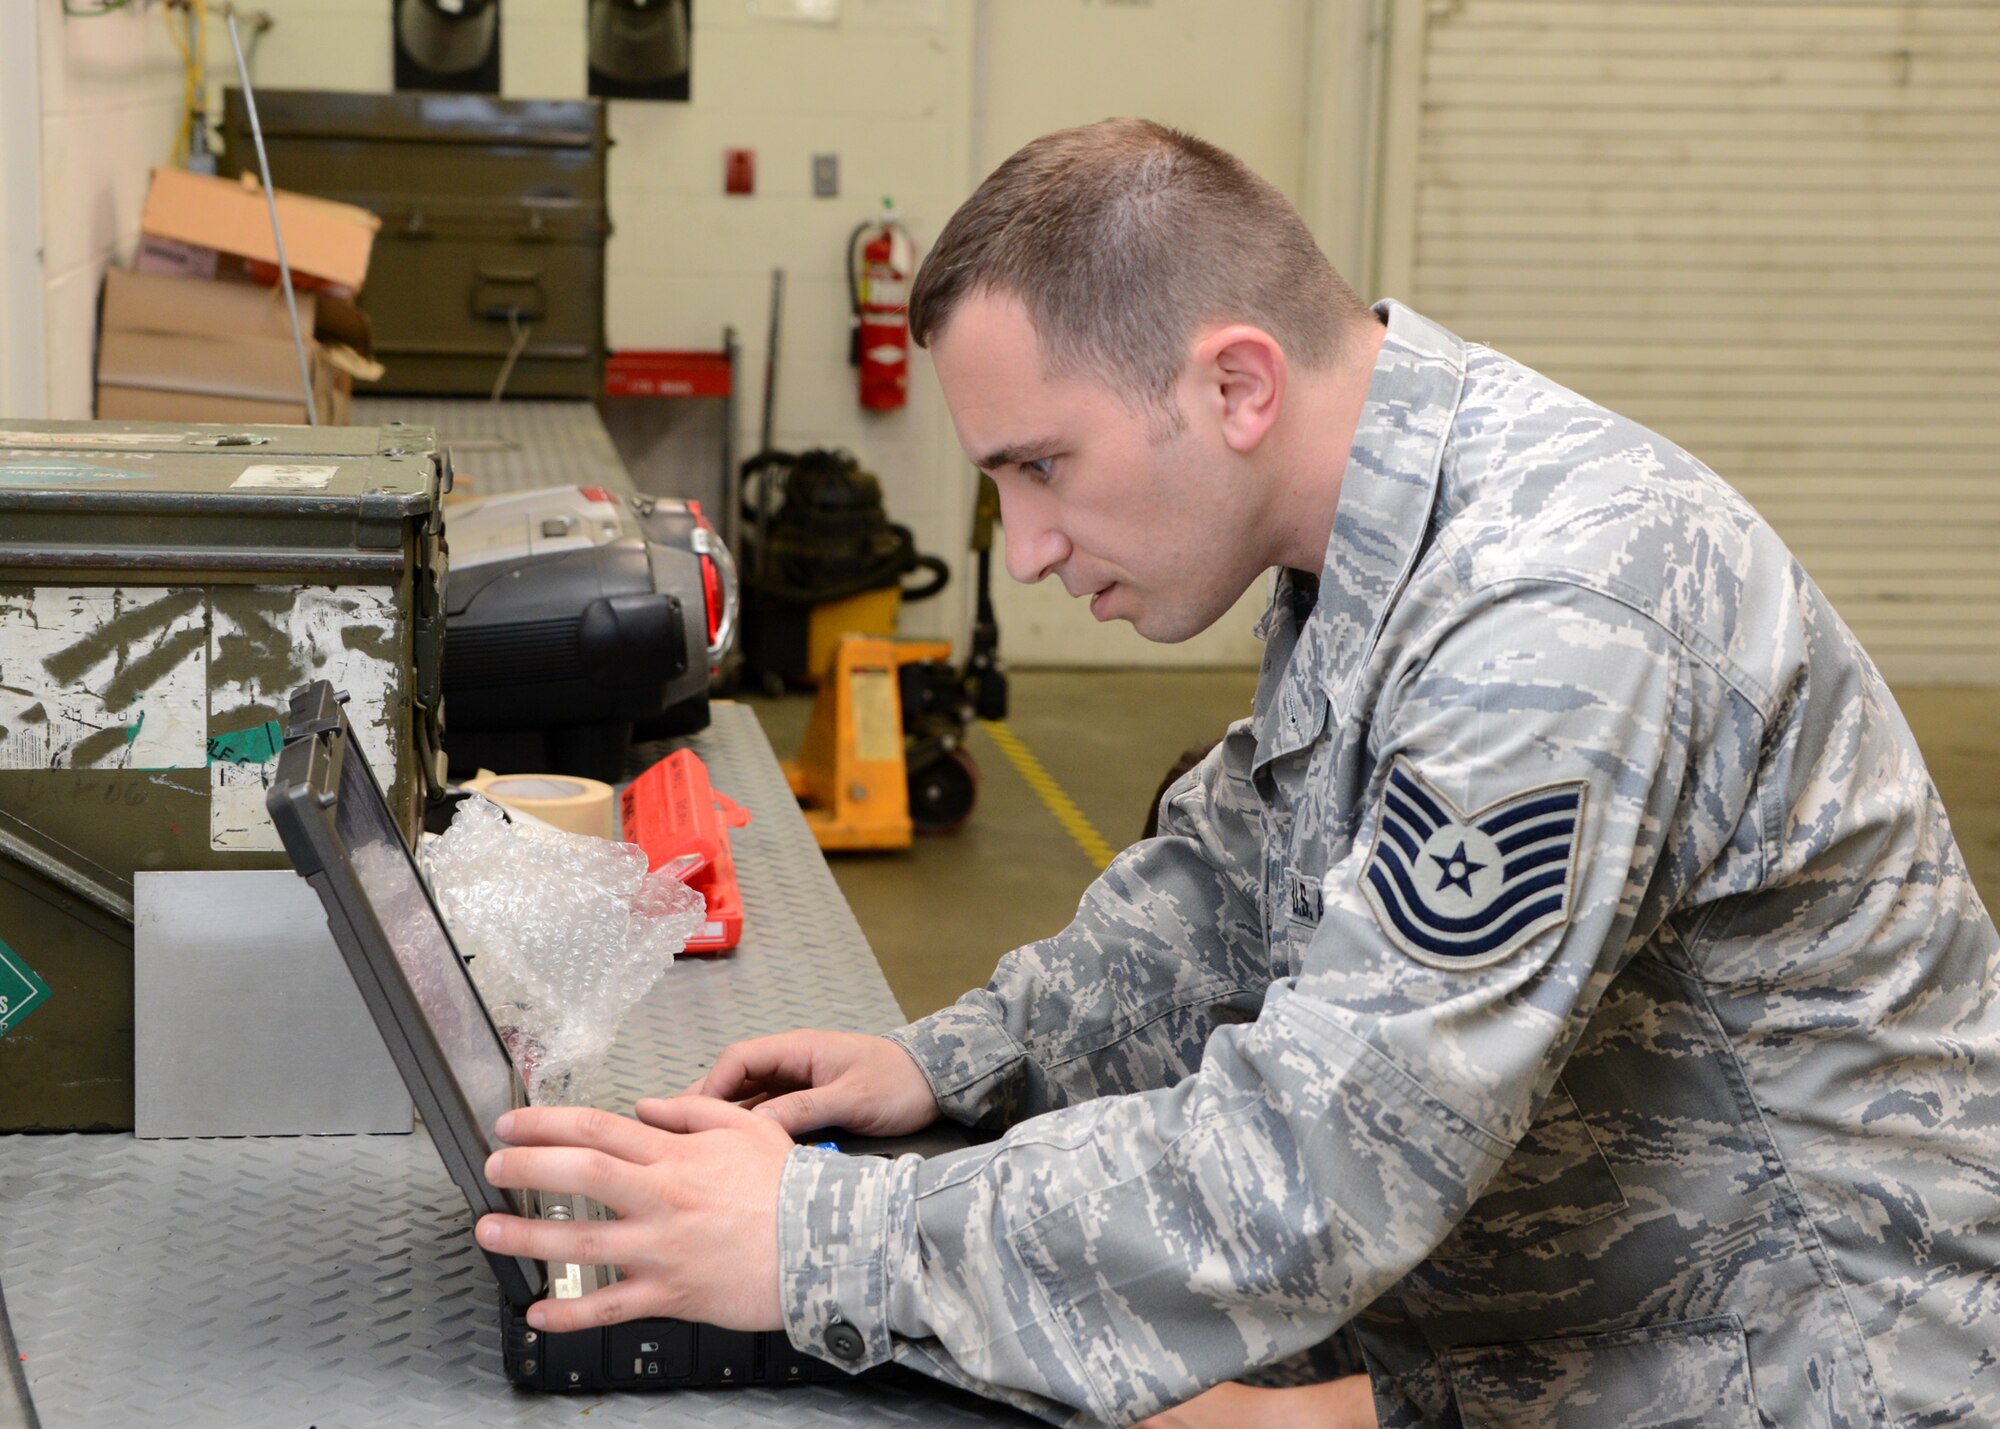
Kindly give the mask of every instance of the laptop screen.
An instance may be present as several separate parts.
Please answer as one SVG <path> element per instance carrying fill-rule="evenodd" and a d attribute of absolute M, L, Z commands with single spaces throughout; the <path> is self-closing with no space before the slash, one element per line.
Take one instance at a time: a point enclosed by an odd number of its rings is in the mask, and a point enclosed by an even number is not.
<path fill-rule="evenodd" d="M 327 910 L 329 927 L 445 1166 L 475 1214 L 495 1211 L 533 1212 L 524 1193 L 498 1191 L 485 1180 L 482 1165 L 495 1148 L 491 1129 L 500 1116 L 522 1103 L 520 1080 L 403 840 L 401 831 L 330 682 L 318 679 L 292 696 L 286 740 L 265 803 L 295 868 L 312 883 Z M 539 1298 L 546 1282 L 541 1267 L 531 1260 L 485 1253 L 506 1298 L 520 1308 Z"/>
<path fill-rule="evenodd" d="M 515 1105 L 511 1063 L 435 906 L 417 872 L 409 852 L 356 742 L 350 740 L 342 764 L 335 825 L 355 878 L 474 1117 L 475 1130 L 485 1153 L 492 1152 L 491 1130 L 496 1120 Z"/>

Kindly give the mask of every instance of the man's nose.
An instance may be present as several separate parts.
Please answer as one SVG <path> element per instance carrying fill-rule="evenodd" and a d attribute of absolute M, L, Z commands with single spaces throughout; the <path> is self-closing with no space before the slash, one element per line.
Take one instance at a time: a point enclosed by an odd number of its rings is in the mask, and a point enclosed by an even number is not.
<path fill-rule="evenodd" d="M 1023 584 L 1036 584 L 1057 569 L 1070 553 L 1070 544 L 1051 519 L 1045 503 L 1026 493 L 1010 493 L 1006 483 L 1000 486 L 1001 521 L 1005 540 L 1005 564 L 1011 579 Z"/>

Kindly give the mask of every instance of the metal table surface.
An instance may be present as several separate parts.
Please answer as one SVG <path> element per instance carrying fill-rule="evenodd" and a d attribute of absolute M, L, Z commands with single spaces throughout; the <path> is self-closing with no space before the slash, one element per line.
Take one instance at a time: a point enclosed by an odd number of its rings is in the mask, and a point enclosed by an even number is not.
<path fill-rule="evenodd" d="M 0 1280 L 36 1408 L 45 1429 L 109 1425 L 553 1425 L 587 1414 L 592 1425 L 1031 1425 L 1028 1417 L 906 1374 L 795 1388 L 551 1396 L 513 1390 L 501 1373 L 497 1289 L 469 1234 L 470 1213 L 425 1134 L 144 1142 L 119 1134 L 0 1137 Z M 715 786 L 752 810 L 755 821 L 732 836 L 746 909 L 744 941 L 732 957 L 677 960 L 626 1021 L 599 1102 L 610 1108 L 689 1084 L 728 1041 L 802 1025 L 877 1032 L 902 1021 L 895 1002 L 790 793 L 753 713 L 742 705 L 716 703 L 712 728 L 688 741 L 709 765 Z"/>
<path fill-rule="evenodd" d="M 568 484 L 600 486 L 626 496 L 637 491 L 594 405 L 589 400 L 505 400 L 497 403 L 481 399 L 410 396 L 368 396 L 354 399 L 352 420 L 361 425 L 378 425 L 393 421 L 436 428 L 441 442 L 451 448 L 454 470 L 471 494 L 484 496 Z"/>

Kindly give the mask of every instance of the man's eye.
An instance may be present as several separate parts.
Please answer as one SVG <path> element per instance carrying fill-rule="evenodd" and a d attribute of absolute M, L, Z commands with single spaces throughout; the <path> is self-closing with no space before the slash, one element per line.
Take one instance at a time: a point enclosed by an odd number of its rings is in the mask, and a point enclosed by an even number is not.
<path fill-rule="evenodd" d="M 1052 476 L 1053 458 L 1046 457 L 1020 463 L 1022 470 L 1035 476 L 1038 480 L 1047 481 Z"/>

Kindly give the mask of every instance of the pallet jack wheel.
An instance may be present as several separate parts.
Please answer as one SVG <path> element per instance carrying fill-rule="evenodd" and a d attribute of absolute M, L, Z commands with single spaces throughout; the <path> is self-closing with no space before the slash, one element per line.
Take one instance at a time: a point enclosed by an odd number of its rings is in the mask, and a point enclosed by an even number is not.
<path fill-rule="evenodd" d="M 915 832 L 928 835 L 954 833 L 968 821 L 976 804 L 979 779 L 977 764 L 962 747 L 946 748 L 935 745 L 911 758 L 908 774 L 908 798 L 910 818 Z"/>

